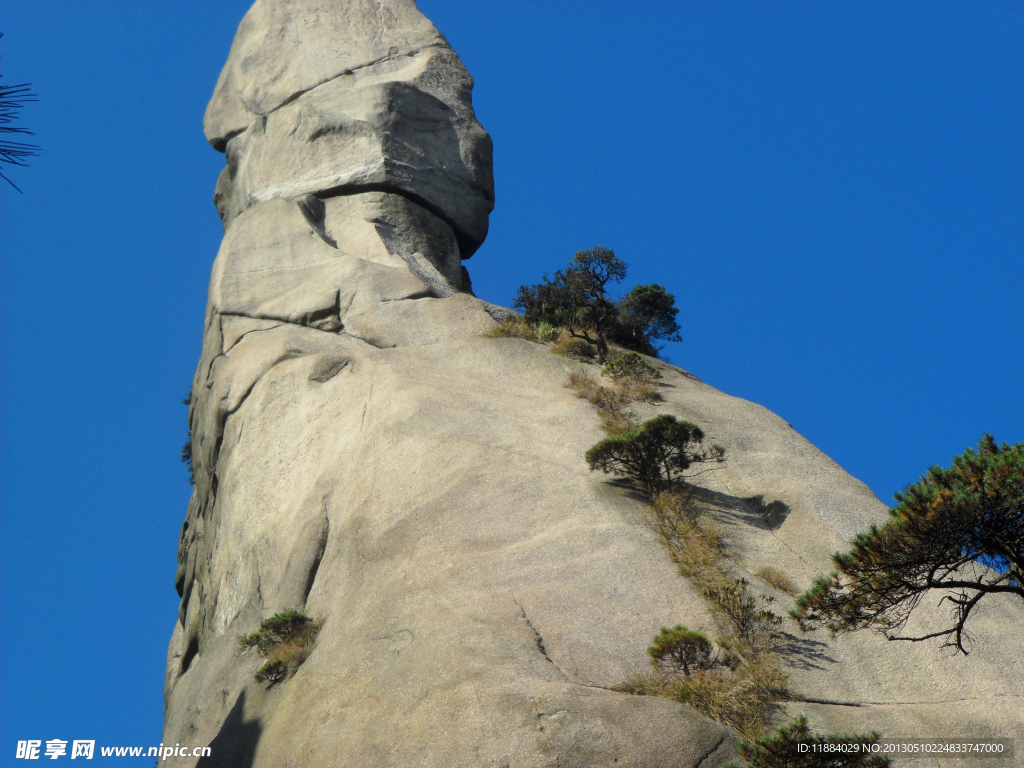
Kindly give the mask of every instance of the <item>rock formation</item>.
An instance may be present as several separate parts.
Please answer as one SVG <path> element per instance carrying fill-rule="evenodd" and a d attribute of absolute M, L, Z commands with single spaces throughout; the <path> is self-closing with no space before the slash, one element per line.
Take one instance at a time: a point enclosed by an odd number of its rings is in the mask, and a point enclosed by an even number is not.
<path fill-rule="evenodd" d="M 214 197 L 226 231 L 211 276 L 203 345 L 190 406 L 195 486 L 181 535 L 176 585 L 182 600 L 168 652 L 164 744 L 211 745 L 212 756 L 167 764 L 215 766 L 717 766 L 735 757 L 736 736 L 727 728 L 669 700 L 614 691 L 628 676 L 649 668 L 645 650 L 660 627 L 680 623 L 714 632 L 705 600 L 678 573 L 639 500 L 586 468 L 582 454 L 603 435 L 591 407 L 563 387 L 567 371 L 583 366 L 530 341 L 484 337 L 508 312 L 474 297 L 462 262 L 483 242 L 493 201 L 490 139 L 473 115 L 470 76 L 447 43 L 411 0 L 257 0 L 241 24 L 204 120 L 208 140 L 228 157 Z M 726 466 L 701 477 L 738 574 L 769 591 L 754 573 L 766 563 L 784 569 L 804 589 L 857 531 L 884 519 L 886 508 L 868 490 L 766 409 L 719 392 L 688 373 L 661 363 L 665 401 L 644 414 L 670 413 L 696 422 L 729 452 Z M 817 731 L 880 729 L 887 734 L 1015 736 L 1024 731 L 1024 663 L 1018 606 L 992 604 L 976 625 L 977 649 L 969 658 L 947 656 L 927 644 L 888 644 L 876 635 L 795 637 L 783 656 L 801 703 L 790 703 L 788 713 L 808 712 Z M 269 688 L 253 680 L 261 659 L 239 651 L 237 638 L 286 608 L 325 620 L 313 653 L 293 678 Z M 749 500 L 757 495 L 770 502 L 770 515 Z"/>

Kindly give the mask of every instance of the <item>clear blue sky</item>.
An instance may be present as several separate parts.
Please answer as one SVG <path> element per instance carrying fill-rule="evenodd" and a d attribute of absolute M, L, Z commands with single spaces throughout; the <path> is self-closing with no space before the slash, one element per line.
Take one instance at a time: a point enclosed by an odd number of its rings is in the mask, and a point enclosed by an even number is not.
<path fill-rule="evenodd" d="M 1024 5 L 1019 2 L 571 2 L 422 0 L 421 8 L 445 34 L 476 79 L 475 109 L 494 139 L 497 204 L 487 242 L 467 264 L 478 296 L 508 305 L 517 286 L 564 265 L 575 250 L 605 244 L 631 265 L 628 283 L 661 281 L 678 297 L 685 340 L 666 349 L 669 359 L 724 391 L 767 405 L 884 499 L 991 430 L 1000 441 L 1024 441 Z M 30 168 L 10 170 L 24 194 L 0 188 L 0 649 L 0 764 L 12 764 L 16 739 L 95 738 L 99 744 L 151 745 L 160 742 L 164 656 L 178 605 L 173 583 L 177 537 L 190 491 L 178 454 L 186 436 L 185 396 L 199 353 L 208 274 L 222 231 L 210 198 L 224 158 L 205 143 L 200 119 L 248 0 L 174 2 L 35 0 L 5 3 L 0 46 L 4 83 L 31 81 L 42 99 L 22 113 L 44 151 Z"/>

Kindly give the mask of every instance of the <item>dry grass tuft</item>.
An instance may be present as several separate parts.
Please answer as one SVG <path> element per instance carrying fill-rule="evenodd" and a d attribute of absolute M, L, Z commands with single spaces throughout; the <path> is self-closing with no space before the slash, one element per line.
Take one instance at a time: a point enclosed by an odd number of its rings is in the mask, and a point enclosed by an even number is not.
<path fill-rule="evenodd" d="M 774 588 L 779 590 L 791 596 L 796 596 L 797 592 L 796 588 L 789 576 L 780 569 L 770 566 L 765 566 L 756 573 L 761 579 Z"/>
<path fill-rule="evenodd" d="M 692 492 L 683 490 L 662 492 L 655 497 L 652 504 L 658 528 L 682 574 L 702 591 L 727 585 L 730 581 L 720 565 L 725 558 L 723 535 L 709 522 L 697 523 L 703 512 Z"/>
<path fill-rule="evenodd" d="M 661 393 L 654 384 L 643 382 L 639 383 L 625 383 L 622 388 L 633 401 L 639 401 L 651 404 L 663 401 L 663 397 Z"/>
<path fill-rule="evenodd" d="M 522 317 L 505 321 L 497 325 L 484 334 L 485 337 L 498 338 L 518 338 L 541 343 L 557 342 L 563 334 L 562 329 L 555 327 L 548 323 L 541 323 L 536 326 L 530 325 Z"/>
<path fill-rule="evenodd" d="M 640 426 L 640 419 L 629 406 L 633 401 L 626 392 L 608 387 L 598 386 L 588 398 L 589 402 L 597 409 L 602 422 L 603 429 L 610 436 L 624 434 L 633 430 Z"/>
<path fill-rule="evenodd" d="M 573 390 L 580 398 L 589 400 L 597 389 L 599 385 L 597 381 L 590 371 L 583 369 L 578 370 L 573 370 L 569 372 L 568 379 L 564 386 Z"/>
<path fill-rule="evenodd" d="M 787 688 L 788 676 L 779 666 L 773 657 L 763 656 L 753 662 L 733 669 L 722 667 L 694 672 L 687 676 L 670 675 L 655 671 L 633 675 L 614 690 L 627 694 L 659 696 L 687 704 L 708 717 L 731 727 L 748 739 L 760 737 L 782 710 L 781 703 L 789 698 Z"/>
<path fill-rule="evenodd" d="M 638 416 L 628 407 L 634 400 L 628 391 L 619 388 L 602 386 L 590 372 L 585 370 L 574 370 L 569 373 L 569 378 L 564 386 L 573 390 L 580 398 L 585 399 L 598 410 L 604 431 L 610 436 L 623 434 L 637 428 L 640 423 Z"/>
<path fill-rule="evenodd" d="M 780 702 L 788 698 L 786 687 L 788 676 L 771 657 L 764 656 L 734 670 L 723 669 L 700 671 L 685 677 L 678 677 L 666 685 L 664 695 L 693 707 L 710 718 L 730 726 L 749 739 L 761 736 L 781 709 Z"/>
<path fill-rule="evenodd" d="M 499 338 L 518 338 L 533 341 L 537 340 L 536 333 L 532 326 L 521 319 L 512 319 L 500 323 L 484 334 L 486 337 Z"/>
<path fill-rule="evenodd" d="M 656 368 L 645 361 L 641 355 L 635 352 L 628 352 L 611 359 L 602 370 L 603 374 L 618 382 L 635 384 L 646 383 L 652 383 L 661 378 L 661 374 Z"/>
<path fill-rule="evenodd" d="M 634 695 L 650 695 L 667 696 L 672 680 L 668 675 L 655 671 L 650 671 L 628 676 L 625 682 L 613 689 L 618 692 Z"/>

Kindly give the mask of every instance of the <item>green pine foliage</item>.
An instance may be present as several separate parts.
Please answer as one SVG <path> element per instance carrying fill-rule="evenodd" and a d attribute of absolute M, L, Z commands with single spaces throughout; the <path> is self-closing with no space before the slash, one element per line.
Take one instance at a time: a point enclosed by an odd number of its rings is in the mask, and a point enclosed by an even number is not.
<path fill-rule="evenodd" d="M 677 625 L 670 629 L 663 626 L 646 653 L 651 657 L 651 662 L 657 669 L 688 676 L 693 672 L 708 669 L 714 666 L 716 659 L 712 642 L 702 633 L 690 630 L 685 625 Z"/>
<path fill-rule="evenodd" d="M 617 303 L 618 321 L 611 335 L 612 339 L 623 346 L 650 356 L 657 357 L 659 349 L 653 345 L 652 340 L 681 341 L 680 327 L 677 321 L 678 309 L 675 303 L 675 296 L 667 292 L 665 288 L 658 284 L 638 285 L 629 292 Z"/>
<path fill-rule="evenodd" d="M 25 104 L 38 101 L 35 93 L 31 92 L 31 84 L 18 84 L 14 85 L 0 85 L 0 177 L 18 191 L 22 191 L 5 175 L 8 170 L 7 166 L 26 167 L 28 158 L 39 155 L 39 146 L 33 143 L 9 140 L 7 136 L 11 134 L 22 135 L 32 135 L 32 131 L 16 124 L 20 113 Z"/>
<path fill-rule="evenodd" d="M 818 579 L 812 589 L 799 598 L 792 614 L 804 630 L 826 627 L 834 634 L 873 627 L 892 640 L 918 641 L 941 637 L 946 645 L 968 654 L 969 638 L 965 627 L 972 611 L 983 597 L 994 595 L 1024 600 L 1024 443 L 997 445 L 991 435 L 984 435 L 976 452 L 970 448 L 954 459 L 952 468 L 932 467 L 920 480 L 894 496 L 898 504 L 890 510 L 890 521 L 856 537 L 850 552 L 833 555 L 836 571 Z M 913 637 L 901 634 L 913 610 L 929 592 L 952 607 L 948 626 Z"/>
<path fill-rule="evenodd" d="M 637 286 L 617 301 L 610 294 L 611 287 L 626 278 L 627 266 L 610 248 L 599 247 L 578 251 L 566 269 L 556 271 L 552 279 L 545 275 L 539 284 L 521 286 L 512 305 L 524 314 L 525 322 L 532 326 L 548 325 L 565 329 L 567 334 L 595 347 L 601 364 L 606 362 L 610 340 L 632 350 L 657 357 L 658 351 L 652 340 L 680 341 L 675 297 L 658 284 Z"/>
<path fill-rule="evenodd" d="M 741 757 L 747 762 L 747 768 L 888 768 L 891 764 L 890 758 L 871 752 L 871 747 L 877 744 L 880 736 L 877 732 L 863 735 L 833 734 L 826 736 L 816 736 L 811 733 L 806 717 L 802 716 L 791 723 L 778 729 L 775 735 L 758 739 L 752 743 L 746 742 L 740 744 Z M 730 764 L 723 768 L 738 768 Z"/>
<path fill-rule="evenodd" d="M 720 462 L 724 460 L 724 449 L 720 446 L 703 447 L 704 433 L 697 425 L 666 414 L 647 421 L 631 431 L 602 440 L 586 452 L 586 459 L 592 471 L 599 469 L 604 472 L 628 477 L 634 481 L 651 497 L 670 488 L 684 477 L 684 473 L 695 463 Z"/>

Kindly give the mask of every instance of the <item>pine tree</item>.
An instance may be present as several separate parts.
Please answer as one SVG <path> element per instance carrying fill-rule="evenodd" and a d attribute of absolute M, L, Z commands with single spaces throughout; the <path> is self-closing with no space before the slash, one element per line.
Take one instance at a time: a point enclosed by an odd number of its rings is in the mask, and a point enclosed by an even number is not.
<path fill-rule="evenodd" d="M 944 643 L 967 655 L 969 640 L 965 626 L 973 609 L 986 595 L 999 595 L 1024 600 L 1024 443 L 997 445 L 991 435 L 984 435 L 976 452 L 970 448 L 954 459 L 952 468 L 932 467 L 920 480 L 894 496 L 898 504 L 890 510 L 891 519 L 882 527 L 875 526 L 855 538 L 851 552 L 833 555 L 836 572 L 818 579 L 813 588 L 799 599 L 792 615 L 805 630 L 824 626 L 836 633 L 875 627 L 891 640 L 919 641 L 944 637 Z M 941 595 L 939 602 L 951 605 L 950 626 L 918 636 L 901 635 L 913 610 L 929 594 Z"/>

